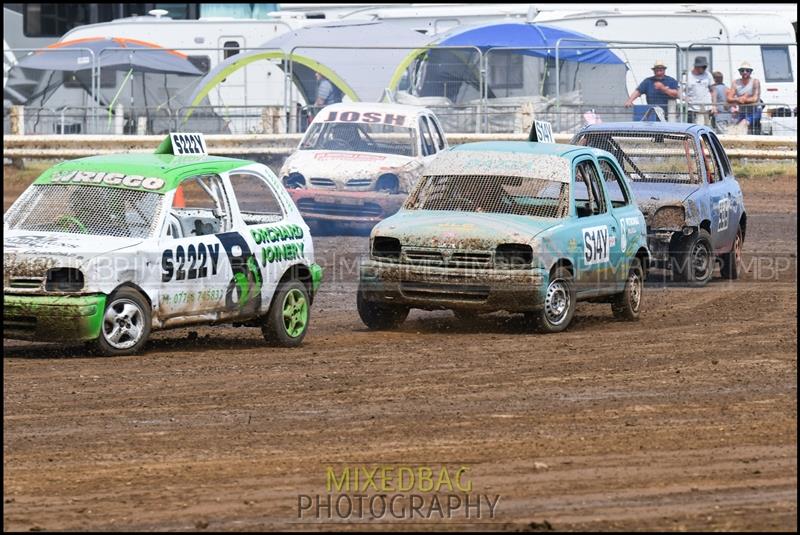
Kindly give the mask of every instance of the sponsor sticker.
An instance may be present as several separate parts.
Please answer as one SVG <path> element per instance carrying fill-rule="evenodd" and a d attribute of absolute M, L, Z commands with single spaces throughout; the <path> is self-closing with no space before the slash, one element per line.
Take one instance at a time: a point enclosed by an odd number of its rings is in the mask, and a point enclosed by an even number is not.
<path fill-rule="evenodd" d="M 372 154 L 335 152 L 330 153 L 326 152 L 320 152 L 315 154 L 314 158 L 318 160 L 328 160 L 351 161 L 381 161 L 387 158 L 386 157 Z"/>
<path fill-rule="evenodd" d="M 345 111 L 329 111 L 328 116 L 321 120 L 324 122 L 352 122 L 379 123 L 397 126 L 406 126 L 407 115 L 404 115 L 391 113 L 371 112 Z"/>
<path fill-rule="evenodd" d="M 722 198 L 718 203 L 719 218 L 718 225 L 718 231 L 722 231 L 727 229 L 729 225 L 729 215 L 731 203 L 729 198 Z"/>
<path fill-rule="evenodd" d="M 191 155 L 198 156 L 208 156 L 207 147 L 202 133 L 170 133 L 171 142 L 174 155 L 179 156 Z"/>
<path fill-rule="evenodd" d="M 609 261 L 609 240 L 608 227 L 604 225 L 581 229 L 584 248 L 584 258 L 587 265 L 597 264 Z"/>
<path fill-rule="evenodd" d="M 121 173 L 91 172 L 83 171 L 68 171 L 56 173 L 51 177 L 51 182 L 55 184 L 78 184 L 99 185 L 121 187 L 135 189 L 143 189 L 151 191 L 159 190 L 164 187 L 165 183 L 163 179 L 156 177 L 147 177 L 139 175 L 128 175 Z"/>

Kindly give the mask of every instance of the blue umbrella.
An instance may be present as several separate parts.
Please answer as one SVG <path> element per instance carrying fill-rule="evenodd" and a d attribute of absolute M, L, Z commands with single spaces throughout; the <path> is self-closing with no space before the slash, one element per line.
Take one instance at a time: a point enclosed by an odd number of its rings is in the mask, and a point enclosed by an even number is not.
<path fill-rule="evenodd" d="M 605 45 L 591 37 L 579 33 L 541 24 L 511 23 L 500 23 L 453 31 L 437 44 L 445 46 L 475 46 L 485 50 L 496 47 L 507 48 L 519 48 L 518 53 L 538 57 L 556 57 L 556 45 L 559 44 L 559 60 L 601 64 L 621 64 L 625 62 L 603 46 Z"/>

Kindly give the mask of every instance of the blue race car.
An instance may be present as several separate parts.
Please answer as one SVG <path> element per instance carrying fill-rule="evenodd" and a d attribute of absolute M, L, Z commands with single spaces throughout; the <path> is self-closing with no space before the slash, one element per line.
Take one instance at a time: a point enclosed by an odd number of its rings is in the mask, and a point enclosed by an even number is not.
<path fill-rule="evenodd" d="M 622 122 L 587 126 L 577 133 L 571 143 L 603 149 L 613 154 L 622 166 L 647 223 L 648 245 L 656 266 L 672 270 L 673 280 L 704 286 L 712 277 L 716 260 L 720 260 L 722 278 L 737 279 L 742 269 L 741 252 L 746 233 L 747 219 L 741 188 L 734 175 L 726 153 L 716 134 L 708 127 L 691 124 L 656 122 Z"/>
<path fill-rule="evenodd" d="M 569 326 L 579 299 L 610 303 L 615 318 L 638 320 L 642 303 L 643 283 L 649 263 L 645 221 L 635 202 L 616 160 L 605 151 L 560 144 L 515 142 L 467 143 L 441 153 L 425 172 L 399 212 L 375 226 L 371 236 L 370 258 L 362 262 L 357 305 L 361 319 L 370 329 L 387 329 L 403 323 L 411 307 L 427 310 L 450 309 L 459 317 L 501 310 L 525 314 L 531 324 L 543 332 L 560 332 Z"/>

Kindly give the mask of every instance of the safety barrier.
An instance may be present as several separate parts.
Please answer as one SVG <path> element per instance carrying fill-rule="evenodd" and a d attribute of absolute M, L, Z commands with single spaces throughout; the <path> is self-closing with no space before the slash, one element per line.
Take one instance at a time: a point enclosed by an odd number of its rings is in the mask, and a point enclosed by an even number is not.
<path fill-rule="evenodd" d="M 164 137 L 158 136 L 121 135 L 116 136 L 65 135 L 8 135 L 3 138 L 3 159 L 35 159 L 62 160 L 94 155 L 124 152 L 139 153 L 153 152 Z M 206 135 L 209 152 L 221 156 L 258 158 L 275 161 L 286 157 L 295 150 L 302 136 L 298 134 L 255 134 L 251 135 Z M 797 138 L 773 136 L 739 136 L 721 135 L 720 139 L 732 161 L 744 158 L 755 160 L 797 160 Z M 518 141 L 527 139 L 526 134 L 451 134 L 446 137 L 450 145 L 481 141 Z M 555 141 L 561 143 L 568 143 L 572 136 L 568 134 L 555 134 Z"/>

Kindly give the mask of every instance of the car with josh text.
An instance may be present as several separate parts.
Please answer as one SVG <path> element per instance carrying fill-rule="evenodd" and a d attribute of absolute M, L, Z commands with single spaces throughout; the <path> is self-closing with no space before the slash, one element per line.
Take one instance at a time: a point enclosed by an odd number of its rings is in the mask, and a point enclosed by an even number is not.
<path fill-rule="evenodd" d="M 341 103 L 325 107 L 314 118 L 295 152 L 286 161 L 278 174 L 307 222 L 320 229 L 338 226 L 370 230 L 375 223 L 397 211 L 429 162 L 448 146 L 441 126 L 435 114 L 423 107 L 394 104 L 366 103 Z"/>

